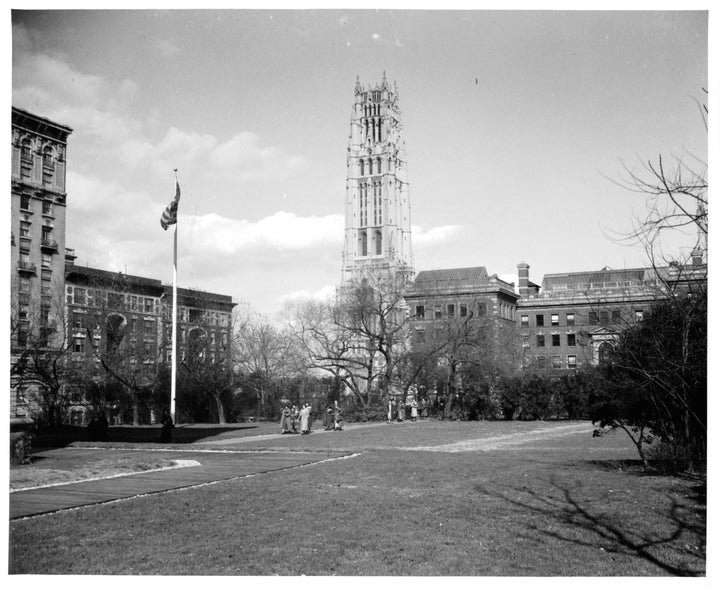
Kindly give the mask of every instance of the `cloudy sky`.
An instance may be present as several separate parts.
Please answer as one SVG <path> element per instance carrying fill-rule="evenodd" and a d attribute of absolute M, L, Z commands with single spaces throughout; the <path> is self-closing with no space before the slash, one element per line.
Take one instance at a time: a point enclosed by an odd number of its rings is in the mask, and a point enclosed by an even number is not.
<path fill-rule="evenodd" d="M 484 265 L 490 272 L 512 279 L 521 260 L 531 265 L 531 279 L 539 283 L 545 273 L 644 265 L 644 251 L 614 242 L 612 235 L 626 232 L 646 201 L 613 183 L 625 164 L 634 169 L 659 154 L 707 158 L 707 136 L 696 104 L 708 86 L 707 14 L 700 11 L 619 12 L 342 10 L 13 11 L 12 16 L 12 104 L 73 128 L 68 150 L 67 246 L 75 249 L 78 264 L 172 281 L 172 229 L 164 233 L 158 220 L 174 193 L 173 168 L 177 168 L 182 191 L 178 229 L 179 285 L 227 294 L 266 314 L 278 311 L 287 298 L 329 292 L 340 279 L 348 133 L 356 76 L 364 86 L 380 82 L 384 71 L 399 92 L 408 161 L 416 270 Z M 693 247 L 692 234 L 675 242 Z"/>

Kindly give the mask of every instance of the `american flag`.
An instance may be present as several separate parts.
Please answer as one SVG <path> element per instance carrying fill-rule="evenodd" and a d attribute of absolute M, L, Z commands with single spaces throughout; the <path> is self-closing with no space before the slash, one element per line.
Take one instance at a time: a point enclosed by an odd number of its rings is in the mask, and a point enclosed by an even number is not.
<path fill-rule="evenodd" d="M 163 229 L 166 231 L 169 225 L 177 223 L 177 214 L 178 206 L 181 194 L 179 184 L 176 179 L 176 193 L 174 198 L 164 211 L 161 218 L 160 222 Z"/>

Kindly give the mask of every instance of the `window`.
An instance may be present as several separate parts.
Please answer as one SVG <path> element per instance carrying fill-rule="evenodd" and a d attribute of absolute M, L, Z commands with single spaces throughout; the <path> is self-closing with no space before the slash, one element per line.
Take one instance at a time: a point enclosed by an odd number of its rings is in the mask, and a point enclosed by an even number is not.
<path fill-rule="evenodd" d="M 542 368 L 546 368 L 547 366 L 547 359 L 544 355 L 540 355 L 538 356 L 537 357 L 537 362 L 539 367 Z"/>
<path fill-rule="evenodd" d="M 558 326 L 559 324 L 559 315 L 557 314 L 551 314 L 551 326 Z"/>
<path fill-rule="evenodd" d="M 154 312 L 154 299 L 150 298 L 145 298 L 144 301 L 144 310 L 146 313 L 150 313 Z"/>
<path fill-rule="evenodd" d="M 527 315 L 521 315 L 521 327 L 525 328 L 529 327 L 529 316 Z"/>
<path fill-rule="evenodd" d="M 608 311 L 601 311 L 600 314 L 600 321 L 601 325 L 607 325 L 609 322 L 609 315 Z"/>
<path fill-rule="evenodd" d="M 28 212 L 31 208 L 31 204 L 30 197 L 29 195 L 22 194 L 20 197 L 20 208 L 23 210 L 28 210 Z"/>
<path fill-rule="evenodd" d="M 74 312 L 73 313 L 73 328 L 82 328 L 83 326 L 83 316 L 84 316 L 82 312 L 76 312 L 78 311 Z"/>
<path fill-rule="evenodd" d="M 636 323 L 643 321 L 644 315 L 644 311 L 642 310 L 635 310 L 634 314 Z"/>
<path fill-rule="evenodd" d="M 30 238 L 30 233 L 31 223 L 24 221 L 20 221 L 20 233 L 19 233 L 21 238 Z"/>
<path fill-rule="evenodd" d="M 567 345 L 570 346 L 575 346 L 576 344 L 576 336 L 574 333 L 571 333 L 567 334 Z"/>
<path fill-rule="evenodd" d="M 466 304 L 460 304 L 459 307 L 459 313 L 460 317 L 467 317 L 468 313 L 468 308 Z"/>
<path fill-rule="evenodd" d="M 33 162 L 33 156 L 31 147 L 31 143 L 29 139 L 24 139 L 21 145 L 21 176 L 24 178 L 30 178 L 32 174 Z"/>
<path fill-rule="evenodd" d="M 599 320 L 597 312 L 593 311 L 589 311 L 589 324 L 592 325 L 597 325 L 599 324 Z"/>
<path fill-rule="evenodd" d="M 574 313 L 567 313 L 566 316 L 566 325 L 569 326 L 574 326 L 575 324 L 575 317 Z"/>
<path fill-rule="evenodd" d="M 523 335 L 522 345 L 524 349 L 529 347 L 529 339 L 528 335 Z"/>
<path fill-rule="evenodd" d="M 619 310 L 612 310 L 611 320 L 613 324 L 617 324 L 621 323 L 621 311 Z"/>
<path fill-rule="evenodd" d="M 367 256 L 368 249 L 367 236 L 367 232 L 363 230 L 364 231 L 360 231 L 359 238 L 359 256 Z"/>
<path fill-rule="evenodd" d="M 536 317 L 536 326 L 540 327 L 543 326 L 544 326 L 544 315 L 540 314 L 537 314 Z"/>
<path fill-rule="evenodd" d="M 55 168 L 53 160 L 53 153 L 51 147 L 46 147 L 43 152 L 43 183 L 46 185 L 51 185 L 53 181 L 55 173 Z"/>
<path fill-rule="evenodd" d="M 43 251 L 42 256 L 42 266 L 43 268 L 47 268 L 51 267 L 52 263 L 52 254 L 44 253 Z"/>
<path fill-rule="evenodd" d="M 421 344 L 425 343 L 425 330 L 416 330 L 415 335 L 416 333 L 416 343 Z"/>
<path fill-rule="evenodd" d="M 84 337 L 77 336 L 74 338 L 73 347 L 73 352 L 80 353 L 84 352 Z"/>
<path fill-rule="evenodd" d="M 440 305 L 436 305 L 435 308 L 435 314 L 434 312 L 435 319 L 441 319 L 442 317 L 442 308 Z"/>
<path fill-rule="evenodd" d="M 85 295 L 85 289 L 81 288 L 75 287 L 73 291 L 73 303 L 76 304 L 85 305 L 86 300 Z"/>
<path fill-rule="evenodd" d="M 108 292 L 108 309 L 123 309 L 123 302 L 124 296 L 117 292 Z"/>
<path fill-rule="evenodd" d="M 48 201 L 43 201 L 42 204 L 42 213 L 43 215 L 52 216 L 53 214 L 53 203 Z"/>
<path fill-rule="evenodd" d="M 557 347 L 560 346 L 560 334 L 552 334 L 552 345 L 553 347 Z"/>
<path fill-rule="evenodd" d="M 51 227 L 43 226 L 42 229 L 42 240 L 43 244 L 48 245 L 53 245 L 54 240 L 53 239 L 53 233 Z"/>
<path fill-rule="evenodd" d="M 375 254 L 379 256 L 380 255 L 382 255 L 382 234 L 379 230 L 375 232 Z"/>
<path fill-rule="evenodd" d="M 567 364 L 569 369 L 573 369 L 577 368 L 577 360 L 575 355 L 568 355 L 567 358 Z"/>
<path fill-rule="evenodd" d="M 144 321 L 144 331 L 147 333 L 152 333 L 154 330 L 154 322 L 151 318 L 146 318 Z"/>
<path fill-rule="evenodd" d="M 454 317 L 455 315 L 455 305 L 453 304 L 448 304 L 447 307 L 447 313 L 448 317 Z"/>
<path fill-rule="evenodd" d="M 545 335 L 541 334 L 540 334 L 536 336 L 536 346 L 539 347 L 544 347 L 545 345 Z"/>
<path fill-rule="evenodd" d="M 483 317 L 486 315 L 487 311 L 487 304 L 483 302 L 479 303 L 478 304 L 478 317 Z"/>
<path fill-rule="evenodd" d="M 415 313 L 416 319 L 424 319 L 425 317 L 425 309 L 424 305 L 417 305 L 415 308 Z"/>
<path fill-rule="evenodd" d="M 359 163 L 360 165 L 360 175 L 363 176 L 365 171 L 364 168 L 364 160 L 360 159 Z"/>
<path fill-rule="evenodd" d="M 30 292 L 30 279 L 25 277 L 20 277 L 19 282 L 19 291 L 20 293 L 29 294 Z"/>
<path fill-rule="evenodd" d="M 553 356 L 552 359 L 552 367 L 555 368 L 560 368 L 562 367 L 561 358 L 560 356 Z"/>

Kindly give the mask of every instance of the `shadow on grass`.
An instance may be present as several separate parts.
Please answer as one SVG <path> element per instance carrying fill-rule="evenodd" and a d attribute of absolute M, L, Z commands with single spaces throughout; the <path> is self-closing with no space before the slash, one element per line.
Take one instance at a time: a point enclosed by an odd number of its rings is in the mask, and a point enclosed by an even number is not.
<path fill-rule="evenodd" d="M 257 424 L 234 424 L 226 426 L 214 425 L 190 426 L 178 426 L 172 430 L 172 444 L 189 444 L 202 439 L 215 437 L 227 433 L 247 431 L 257 429 Z M 75 442 L 86 442 L 91 440 L 88 428 L 76 426 L 61 426 L 53 428 L 43 428 L 36 433 L 33 442 L 33 446 L 47 448 L 62 447 Z M 160 425 L 154 426 L 109 426 L 107 434 L 107 442 L 137 443 L 138 444 L 159 442 L 161 429 Z"/>
<path fill-rule="evenodd" d="M 706 502 L 706 483 L 688 487 L 693 494 L 686 503 L 681 503 L 674 497 L 668 494 L 668 505 L 653 510 L 653 515 L 661 517 L 661 522 L 654 526 L 632 517 L 634 511 L 631 505 L 616 513 L 609 513 L 608 502 L 595 494 L 595 498 L 580 498 L 584 487 L 578 482 L 571 486 L 560 483 L 552 476 L 549 482 L 558 493 L 541 494 L 533 489 L 506 486 L 503 491 L 492 491 L 479 485 L 474 489 L 489 498 L 497 498 L 514 507 L 518 512 L 536 516 L 548 524 L 544 530 L 533 522 L 533 518 L 524 519 L 534 535 L 538 532 L 564 542 L 596 549 L 600 546 L 609 552 L 621 553 L 634 557 L 638 557 L 674 576 L 704 576 L 706 526 L 705 519 L 694 516 L 694 508 L 700 506 L 704 509 Z M 688 535 L 693 536 L 700 545 L 694 550 L 684 541 Z M 701 567 L 692 567 L 688 561 L 703 562 Z M 675 555 L 674 562 L 670 562 L 669 555 Z"/>

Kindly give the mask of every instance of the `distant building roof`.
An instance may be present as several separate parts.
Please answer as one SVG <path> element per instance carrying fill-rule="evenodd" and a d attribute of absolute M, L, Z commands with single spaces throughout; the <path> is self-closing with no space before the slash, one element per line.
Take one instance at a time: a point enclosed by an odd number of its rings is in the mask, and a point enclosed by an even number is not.
<path fill-rule="evenodd" d="M 478 283 L 485 283 L 489 277 L 485 267 L 471 267 L 469 268 L 459 268 L 432 270 L 421 271 L 417 275 L 414 282 L 417 287 L 421 288 L 426 285 L 455 285 Z"/>

